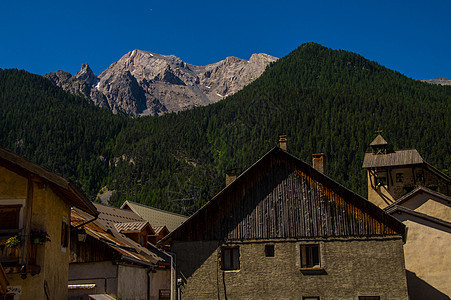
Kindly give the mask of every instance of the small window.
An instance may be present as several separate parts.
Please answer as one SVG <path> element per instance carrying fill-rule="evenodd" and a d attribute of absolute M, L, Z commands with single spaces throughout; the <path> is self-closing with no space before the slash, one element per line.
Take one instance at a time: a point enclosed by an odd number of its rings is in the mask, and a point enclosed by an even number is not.
<path fill-rule="evenodd" d="M 61 245 L 63 252 L 68 247 L 69 241 L 69 227 L 68 222 L 66 218 L 63 218 L 61 232 Z"/>
<path fill-rule="evenodd" d="M 320 245 L 318 244 L 314 244 L 310 245 L 301 245 L 300 247 L 301 268 L 320 268 Z"/>
<path fill-rule="evenodd" d="M 357 299 L 362 300 L 380 300 L 380 296 L 359 296 L 359 298 Z"/>
<path fill-rule="evenodd" d="M 434 191 L 439 191 L 439 188 L 437 184 L 431 184 L 426 187 Z"/>
<path fill-rule="evenodd" d="M 318 296 L 304 296 L 303 295 L 302 300 L 318 300 L 321 298 Z"/>
<path fill-rule="evenodd" d="M 376 179 L 376 186 L 385 186 L 387 184 L 387 180 L 386 177 L 382 176 L 378 177 Z"/>
<path fill-rule="evenodd" d="M 397 183 L 401 183 L 404 181 L 404 177 L 403 175 L 405 174 L 401 173 L 396 173 L 396 181 Z"/>
<path fill-rule="evenodd" d="M 0 229 L 19 229 L 20 214 L 22 206 L 22 205 L 18 204 L 16 205 L 1 205 L 0 208 Z"/>
<path fill-rule="evenodd" d="M 265 245 L 265 256 L 268 257 L 274 257 L 274 245 Z"/>
<path fill-rule="evenodd" d="M 416 175 L 416 181 L 422 183 L 424 182 L 424 176 L 423 172 L 418 172 Z"/>
<path fill-rule="evenodd" d="M 240 268 L 239 247 L 222 247 L 222 269 L 225 270 L 239 270 Z"/>

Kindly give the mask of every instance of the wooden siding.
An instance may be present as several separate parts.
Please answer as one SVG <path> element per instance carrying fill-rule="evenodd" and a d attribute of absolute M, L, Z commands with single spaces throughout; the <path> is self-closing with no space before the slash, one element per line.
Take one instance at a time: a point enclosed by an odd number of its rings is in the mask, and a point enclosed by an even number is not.
<path fill-rule="evenodd" d="M 244 174 L 201 209 L 178 230 L 174 232 L 173 238 L 177 240 L 241 240 L 295 238 L 336 237 L 388 235 L 404 234 L 404 226 L 366 200 L 348 190 L 285 152 L 279 151 L 272 151 Z"/>

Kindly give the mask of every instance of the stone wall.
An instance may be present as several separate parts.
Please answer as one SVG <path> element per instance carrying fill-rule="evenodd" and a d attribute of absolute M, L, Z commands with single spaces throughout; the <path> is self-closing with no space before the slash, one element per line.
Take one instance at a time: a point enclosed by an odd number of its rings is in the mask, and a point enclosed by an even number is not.
<path fill-rule="evenodd" d="M 298 240 L 275 240 L 231 243 L 226 245 L 240 246 L 240 270 L 222 271 L 221 266 L 220 243 L 216 241 L 206 242 L 174 242 L 173 250 L 177 255 L 178 270 L 188 279 L 181 289 L 182 299 L 300 299 L 304 296 L 319 296 L 323 299 L 358 299 L 358 296 L 379 296 L 383 299 L 408 299 L 404 265 L 404 259 L 401 236 L 393 238 L 353 239 L 329 239 L 302 241 Z M 305 271 L 299 269 L 300 253 L 300 245 L 313 242 L 321 245 L 321 270 Z M 265 257 L 265 244 L 274 244 L 275 257 Z"/>

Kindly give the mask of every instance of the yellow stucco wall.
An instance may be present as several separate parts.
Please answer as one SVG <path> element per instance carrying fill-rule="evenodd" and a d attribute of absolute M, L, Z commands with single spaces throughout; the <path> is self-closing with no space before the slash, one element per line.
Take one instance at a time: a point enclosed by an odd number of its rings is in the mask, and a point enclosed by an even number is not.
<path fill-rule="evenodd" d="M 451 250 L 451 237 L 449 229 L 444 228 L 430 224 L 425 224 L 423 220 L 408 215 L 408 219 L 403 222 L 408 228 L 408 235 L 406 244 L 404 246 L 406 270 L 414 273 L 417 277 L 428 285 L 424 285 L 419 284 L 415 281 L 409 282 L 409 292 L 411 295 L 411 299 L 422 299 L 420 295 L 431 296 L 434 290 L 451 297 L 451 286 L 450 282 L 451 276 L 451 257 L 449 254 Z M 412 298 L 416 296 L 420 296 L 417 298 Z"/>
<path fill-rule="evenodd" d="M 69 267 L 69 250 L 63 252 L 61 248 L 61 232 L 63 216 L 70 221 L 70 206 L 61 199 L 54 193 L 49 185 L 41 185 L 33 184 L 33 191 L 32 221 L 31 229 L 37 229 L 46 230 L 50 237 L 51 241 L 37 247 L 37 263 L 41 268 L 41 272 L 33 276 L 28 274 L 26 279 L 21 279 L 19 274 L 8 274 L 7 276 L 11 286 L 20 286 L 22 291 L 19 299 L 45 299 L 45 286 L 50 299 L 67 299 L 68 265 Z M 2 200 L 9 199 L 27 199 L 28 179 L 0 166 L 0 205 Z"/>

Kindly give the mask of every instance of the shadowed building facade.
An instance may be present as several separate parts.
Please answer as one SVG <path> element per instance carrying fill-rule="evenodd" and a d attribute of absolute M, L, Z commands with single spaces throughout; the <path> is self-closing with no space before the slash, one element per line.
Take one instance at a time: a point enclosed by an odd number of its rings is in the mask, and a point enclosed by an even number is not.
<path fill-rule="evenodd" d="M 178 228 L 160 242 L 170 244 L 176 256 L 179 291 L 182 299 L 408 299 L 407 292 L 402 244 L 406 226 L 373 204 L 340 185 L 323 174 L 277 146 L 239 176 Z"/>

